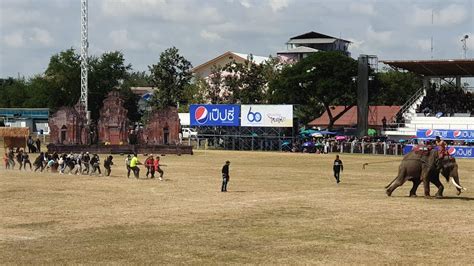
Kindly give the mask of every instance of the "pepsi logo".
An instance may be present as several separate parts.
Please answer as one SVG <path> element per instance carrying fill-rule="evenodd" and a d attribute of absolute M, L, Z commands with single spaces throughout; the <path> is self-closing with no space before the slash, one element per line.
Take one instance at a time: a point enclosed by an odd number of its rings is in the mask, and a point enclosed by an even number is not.
<path fill-rule="evenodd" d="M 450 155 L 454 155 L 456 153 L 456 149 L 454 147 L 450 147 L 448 150 L 448 154 Z"/>
<path fill-rule="evenodd" d="M 208 119 L 208 111 L 204 106 L 200 106 L 196 108 L 194 115 L 194 117 L 197 122 L 197 123 L 202 124 L 206 123 Z"/>
<path fill-rule="evenodd" d="M 429 137 L 433 135 L 434 131 L 430 129 L 429 129 L 425 132 L 425 136 L 428 137 Z"/>
<path fill-rule="evenodd" d="M 457 138 L 460 136 L 461 136 L 461 131 L 457 130 L 453 132 L 454 137 Z"/>

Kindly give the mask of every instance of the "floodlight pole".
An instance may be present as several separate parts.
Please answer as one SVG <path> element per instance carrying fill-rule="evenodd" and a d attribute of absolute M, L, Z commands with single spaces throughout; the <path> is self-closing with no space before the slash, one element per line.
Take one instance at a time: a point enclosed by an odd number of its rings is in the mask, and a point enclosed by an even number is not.
<path fill-rule="evenodd" d="M 81 0 L 81 54 L 80 58 L 81 62 L 81 87 L 80 102 L 84 108 L 86 115 L 88 125 L 90 121 L 90 114 L 88 110 L 88 59 L 87 61 L 88 55 L 88 0 Z"/>
<path fill-rule="evenodd" d="M 467 39 L 470 37 L 467 35 L 465 35 L 461 41 L 463 44 L 463 59 L 466 59 L 467 57 Z"/>

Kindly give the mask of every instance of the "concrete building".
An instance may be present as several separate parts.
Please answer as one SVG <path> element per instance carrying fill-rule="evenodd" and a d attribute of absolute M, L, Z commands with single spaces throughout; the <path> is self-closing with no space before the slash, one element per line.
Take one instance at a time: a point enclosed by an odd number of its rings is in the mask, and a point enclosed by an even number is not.
<path fill-rule="evenodd" d="M 247 54 L 239 53 L 229 51 L 216 57 L 193 68 L 192 71 L 197 77 L 206 78 L 211 74 L 214 67 L 222 67 L 232 62 L 241 63 L 245 63 L 245 61 L 250 60 L 256 64 L 261 64 L 270 58 L 262 56 L 256 56 L 251 54 Z"/>
<path fill-rule="evenodd" d="M 34 132 L 38 133 L 43 132 L 43 134 L 49 134 L 50 130 L 48 124 L 49 112 L 49 108 L 0 108 L 0 120 L 3 120 L 3 124 L 8 127 L 28 127 L 31 133 L 35 133 Z"/>
<path fill-rule="evenodd" d="M 307 33 L 293 37 L 286 43 L 287 49 L 283 51 L 278 52 L 277 55 L 282 61 L 287 62 L 296 62 L 304 58 L 313 53 L 320 51 L 339 51 L 344 53 L 345 55 L 350 56 L 348 49 L 351 42 L 350 41 L 311 31 Z"/>

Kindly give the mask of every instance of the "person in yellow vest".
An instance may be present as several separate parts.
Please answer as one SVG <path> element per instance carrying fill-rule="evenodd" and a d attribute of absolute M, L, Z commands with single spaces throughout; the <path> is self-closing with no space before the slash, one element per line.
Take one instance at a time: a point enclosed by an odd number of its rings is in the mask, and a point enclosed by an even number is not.
<path fill-rule="evenodd" d="M 139 179 L 139 174 L 140 170 L 138 166 L 138 165 L 142 164 L 138 159 L 136 152 L 130 162 L 130 169 L 133 171 L 135 178 Z"/>

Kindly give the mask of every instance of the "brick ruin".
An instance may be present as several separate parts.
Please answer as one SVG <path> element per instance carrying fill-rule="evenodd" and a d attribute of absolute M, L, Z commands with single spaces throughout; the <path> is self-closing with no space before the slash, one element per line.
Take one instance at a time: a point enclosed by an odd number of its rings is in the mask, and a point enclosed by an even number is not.
<path fill-rule="evenodd" d="M 50 133 L 50 143 L 57 144 L 88 144 L 89 130 L 88 125 L 87 127 L 86 113 L 84 109 L 81 105 L 78 104 L 73 107 L 66 106 L 62 107 L 50 117 L 49 121 Z"/>
<path fill-rule="evenodd" d="M 103 101 L 103 106 L 100 111 L 100 117 L 97 124 L 98 130 L 98 139 L 99 143 L 106 143 L 114 145 L 119 144 L 128 144 L 128 133 L 129 121 L 127 117 L 128 110 L 124 108 L 124 100 L 120 97 L 120 93 L 117 91 L 111 91 Z"/>
<path fill-rule="evenodd" d="M 109 93 L 100 112 L 100 117 L 96 124 L 87 125 L 86 114 L 82 106 L 78 105 L 71 107 L 62 107 L 49 118 L 50 134 L 50 145 L 47 146 L 49 151 L 64 152 L 78 152 L 85 151 L 101 153 L 129 153 L 133 152 L 179 154 L 192 154 L 192 147 L 185 145 L 179 145 L 180 122 L 177 107 L 171 107 L 152 111 L 145 126 L 132 131 L 127 116 L 128 111 L 124 107 L 124 101 L 120 96 L 119 92 L 115 91 Z M 129 142 L 131 136 L 135 136 L 136 142 Z"/>
<path fill-rule="evenodd" d="M 150 117 L 141 135 L 140 142 L 144 144 L 152 145 L 161 144 L 170 144 L 174 145 L 179 143 L 179 139 L 180 123 L 179 118 L 178 111 L 176 107 L 167 107 L 169 108 L 158 110 L 154 110 L 150 115 Z"/>

